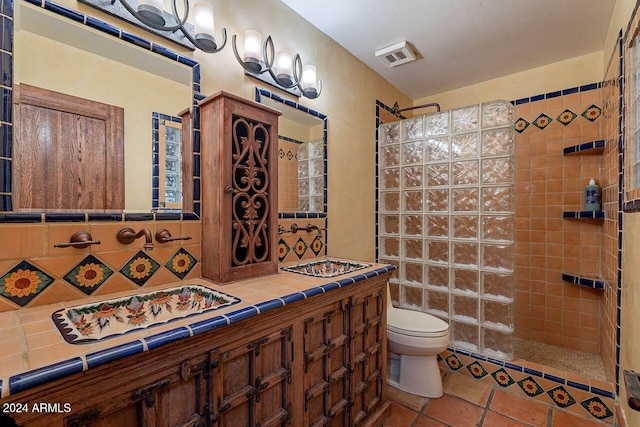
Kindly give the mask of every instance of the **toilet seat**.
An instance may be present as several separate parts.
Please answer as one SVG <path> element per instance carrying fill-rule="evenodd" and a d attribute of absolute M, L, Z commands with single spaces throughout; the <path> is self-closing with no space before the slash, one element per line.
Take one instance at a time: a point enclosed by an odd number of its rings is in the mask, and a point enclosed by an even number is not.
<path fill-rule="evenodd" d="M 387 314 L 387 326 L 388 330 L 402 335 L 417 337 L 441 337 L 448 334 L 449 325 L 444 321 L 436 317 L 426 313 L 408 310 L 402 310 L 390 308 Z"/>

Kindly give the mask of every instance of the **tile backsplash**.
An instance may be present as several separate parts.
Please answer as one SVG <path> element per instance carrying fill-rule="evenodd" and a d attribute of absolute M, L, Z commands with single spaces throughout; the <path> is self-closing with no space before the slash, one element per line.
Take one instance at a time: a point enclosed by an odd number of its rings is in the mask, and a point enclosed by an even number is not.
<path fill-rule="evenodd" d="M 0 311 L 4 311 L 77 299 L 90 295 L 103 295 L 185 279 L 200 277 L 201 233 L 200 221 L 177 221 L 74 222 L 70 223 L 0 224 L 0 245 L 3 249 L 0 255 Z M 126 226 L 137 231 L 147 227 L 152 234 L 161 229 L 166 229 L 174 236 L 191 236 L 191 240 L 170 242 L 161 244 L 154 241 L 154 248 L 150 251 L 143 251 L 144 238 L 140 238 L 127 246 L 116 241 L 116 233 Z M 80 231 L 91 233 L 93 241 L 100 241 L 100 245 L 92 245 L 84 249 L 53 247 L 58 243 L 68 242 L 71 235 Z"/>
<path fill-rule="evenodd" d="M 118 292 L 142 288 L 148 288 L 165 283 L 192 279 L 201 277 L 201 222 L 197 220 L 129 221 L 118 221 L 52 222 L 43 221 L 32 223 L 0 223 L 0 312 L 79 299 L 87 296 L 106 295 Z M 288 230 L 294 222 L 303 227 L 310 223 L 321 228 L 321 237 L 316 231 L 281 234 L 279 240 L 279 261 L 286 262 L 326 255 L 326 218 L 280 218 L 279 223 Z M 118 231 L 126 227 L 138 230 L 148 228 L 153 236 L 159 229 L 167 229 L 173 237 L 190 236 L 191 240 L 157 243 L 154 238 L 154 248 L 150 251 L 143 251 L 144 236 L 127 245 L 119 243 L 116 239 Z M 87 232 L 100 244 L 81 249 L 70 247 L 57 249 L 54 244 L 69 242 L 70 236 L 79 231 Z"/>

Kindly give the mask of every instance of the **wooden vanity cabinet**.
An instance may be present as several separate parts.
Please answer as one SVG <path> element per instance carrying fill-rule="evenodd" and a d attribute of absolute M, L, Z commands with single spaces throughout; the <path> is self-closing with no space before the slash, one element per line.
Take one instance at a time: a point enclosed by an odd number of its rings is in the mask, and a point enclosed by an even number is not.
<path fill-rule="evenodd" d="M 278 117 L 281 113 L 258 103 L 221 91 L 199 102 L 200 110 L 202 217 L 202 276 L 221 283 L 277 273 L 279 260 L 277 251 L 278 231 L 277 163 L 278 157 Z"/>
<path fill-rule="evenodd" d="M 11 414 L 20 426 L 74 427 L 139 426 L 218 426 L 222 427 L 269 426 L 386 426 L 389 406 L 385 399 L 386 357 L 386 286 L 388 273 L 349 286 L 318 295 L 194 337 L 184 339 L 28 390 L 0 401 L 33 404 L 39 402 L 70 404 L 72 412 Z"/>

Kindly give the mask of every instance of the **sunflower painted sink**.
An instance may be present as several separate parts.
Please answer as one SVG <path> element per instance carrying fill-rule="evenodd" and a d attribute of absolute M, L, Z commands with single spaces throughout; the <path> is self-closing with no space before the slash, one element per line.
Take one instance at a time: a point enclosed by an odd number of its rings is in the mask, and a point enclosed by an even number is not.
<path fill-rule="evenodd" d="M 333 277 L 366 268 L 371 267 L 371 264 L 367 264 L 341 260 L 337 259 L 325 259 L 323 260 L 315 261 L 289 266 L 285 266 L 281 267 L 281 270 L 314 277 L 325 278 Z"/>
<path fill-rule="evenodd" d="M 239 303 L 240 299 L 230 295 L 195 284 L 190 284 L 156 291 L 138 294 L 123 298 L 106 300 L 89 304 L 74 306 L 56 311 L 52 315 L 52 319 L 65 340 L 72 344 L 90 343 L 115 337 L 130 332 L 164 324 L 187 317 L 208 312 Z"/>

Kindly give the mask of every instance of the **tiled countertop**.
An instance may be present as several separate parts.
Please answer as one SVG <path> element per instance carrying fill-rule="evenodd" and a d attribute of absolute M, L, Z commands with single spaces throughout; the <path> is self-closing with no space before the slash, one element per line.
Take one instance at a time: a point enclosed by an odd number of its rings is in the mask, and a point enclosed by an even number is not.
<path fill-rule="evenodd" d="M 394 269 L 395 266 L 372 263 L 372 267 L 329 278 L 318 278 L 282 271 L 277 274 L 221 285 L 202 279 L 172 282 L 146 289 L 141 289 L 138 293 L 160 290 L 190 284 L 201 285 L 240 298 L 240 303 L 208 312 L 135 331 L 111 338 L 84 344 L 68 344 L 53 322 L 51 315 L 60 309 L 122 297 L 128 297 L 137 294 L 129 291 L 96 297 L 89 297 L 69 302 L 0 313 L 0 397 L 6 397 L 47 382 L 90 369 L 121 358 L 153 349 L 177 340 L 200 334 L 321 293 L 347 286 Z"/>

